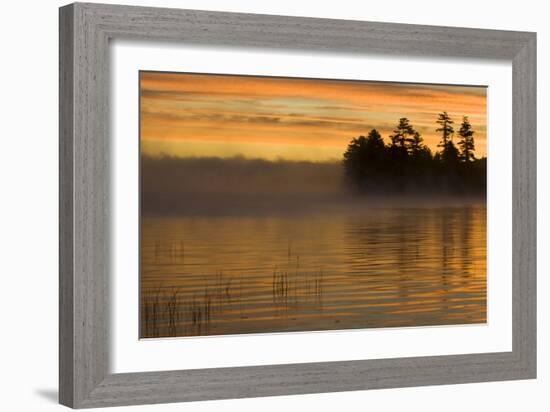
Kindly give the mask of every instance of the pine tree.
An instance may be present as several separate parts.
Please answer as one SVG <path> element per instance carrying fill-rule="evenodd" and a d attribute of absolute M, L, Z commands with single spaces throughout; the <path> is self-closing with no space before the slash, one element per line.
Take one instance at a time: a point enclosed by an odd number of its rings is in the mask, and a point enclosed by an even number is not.
<path fill-rule="evenodd" d="M 449 140 L 443 150 L 441 154 L 441 158 L 443 162 L 449 166 L 458 164 L 460 159 L 459 152 L 458 150 L 452 141 L 453 140 Z"/>
<path fill-rule="evenodd" d="M 353 138 L 349 144 L 345 153 L 343 162 L 346 174 L 350 179 L 358 183 L 364 178 L 365 172 L 363 166 L 367 152 L 366 145 L 367 140 L 365 136 L 360 136 L 356 138 Z"/>
<path fill-rule="evenodd" d="M 414 135 L 415 131 L 413 127 L 409 124 L 409 119 L 403 117 L 399 119 L 399 122 L 397 126 L 394 130 L 392 135 L 390 135 L 391 142 L 391 146 L 397 146 L 403 149 L 406 148 L 406 144 L 409 138 Z"/>
<path fill-rule="evenodd" d="M 473 136 L 475 132 L 473 131 L 470 123 L 467 116 L 464 116 L 460 129 L 458 133 L 461 138 L 457 145 L 460 147 L 460 157 L 462 161 L 467 162 L 474 161 L 475 159 L 474 153 L 475 149 L 474 138 Z"/>
<path fill-rule="evenodd" d="M 446 111 L 439 114 L 437 122 L 441 127 L 436 129 L 437 132 L 442 132 L 442 140 L 439 145 L 441 147 L 445 150 L 446 146 L 447 146 L 448 142 L 452 140 L 452 136 L 454 132 L 452 125 L 454 123 Z"/>
<path fill-rule="evenodd" d="M 344 164 L 346 175 L 358 184 L 363 185 L 367 179 L 372 178 L 374 174 L 379 173 L 385 166 L 386 160 L 386 147 L 380 134 L 376 129 L 372 129 L 369 133 L 367 137 L 363 136 L 352 139 L 344 155 Z"/>
<path fill-rule="evenodd" d="M 437 122 L 441 127 L 437 128 L 436 131 L 442 133 L 442 139 L 438 146 L 442 147 L 441 156 L 441 160 L 445 163 L 450 164 L 454 164 L 458 162 L 459 158 L 459 154 L 458 150 L 454 144 L 452 138 L 454 131 L 452 124 L 454 123 L 446 111 L 439 114 Z"/>
<path fill-rule="evenodd" d="M 415 131 L 412 138 L 407 139 L 407 141 L 410 153 L 414 156 L 416 156 L 423 150 L 425 146 L 423 143 L 423 139 L 419 132 Z"/>
<path fill-rule="evenodd" d="M 366 140 L 367 147 L 373 152 L 379 154 L 383 153 L 385 149 L 385 145 L 383 139 L 380 134 L 376 129 L 372 129 L 369 133 Z"/>

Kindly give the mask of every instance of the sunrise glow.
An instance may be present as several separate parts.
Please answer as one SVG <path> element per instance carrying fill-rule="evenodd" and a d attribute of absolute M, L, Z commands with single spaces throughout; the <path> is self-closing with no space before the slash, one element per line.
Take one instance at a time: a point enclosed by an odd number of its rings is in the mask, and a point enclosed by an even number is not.
<path fill-rule="evenodd" d="M 308 79 L 153 72 L 140 72 L 140 124 L 142 153 L 150 155 L 169 155 L 183 157 L 230 157 L 239 155 L 249 158 L 325 161 L 340 159 L 351 138 L 366 134 L 373 128 L 378 129 L 386 141 L 400 117 L 407 117 L 433 152 L 442 138 L 436 131 L 436 117 L 442 111 L 447 111 L 454 121 L 457 131 L 464 115 L 468 116 L 475 132 L 476 157 L 486 156 L 486 87 L 480 87 Z"/>

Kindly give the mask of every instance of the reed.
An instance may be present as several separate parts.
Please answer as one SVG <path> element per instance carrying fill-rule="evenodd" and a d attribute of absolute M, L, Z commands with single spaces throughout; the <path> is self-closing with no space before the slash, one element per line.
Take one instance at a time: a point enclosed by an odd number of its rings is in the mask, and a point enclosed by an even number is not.
<path fill-rule="evenodd" d="M 207 285 L 202 293 L 196 293 L 191 296 L 185 296 L 181 293 L 181 289 L 173 287 L 169 289 L 159 286 L 152 292 L 142 294 L 141 307 L 141 336 L 147 338 L 170 337 L 208 334 L 210 323 L 215 314 L 219 314 L 223 312 L 226 303 L 234 300 L 232 289 L 233 277 L 224 277 L 222 272 L 218 272 L 212 285 Z"/>
<path fill-rule="evenodd" d="M 241 277 L 236 285 L 232 276 L 225 275 L 223 271 L 217 271 L 206 282 L 202 291 L 187 291 L 183 288 L 164 288 L 160 286 L 150 292 L 142 294 L 141 307 L 141 336 L 149 338 L 202 335 L 209 334 L 214 326 L 225 316 L 231 316 L 233 308 L 241 319 L 247 319 L 246 307 L 255 307 L 257 299 L 250 291 L 259 286 L 255 283 L 249 284 L 247 277 Z M 302 310 L 323 309 L 324 275 L 322 268 L 313 272 L 304 270 L 300 255 L 294 251 L 290 240 L 286 252 L 287 261 L 282 270 L 276 267 L 272 271 L 271 289 L 272 299 L 275 316 L 297 313 Z M 182 265 L 185 258 L 185 243 L 181 241 L 174 242 L 154 243 L 154 258 L 176 260 Z"/>
<path fill-rule="evenodd" d="M 173 288 L 166 302 L 166 306 L 168 318 L 168 332 L 169 336 L 177 336 L 178 332 L 177 326 L 178 324 L 178 316 L 179 310 L 178 297 L 179 289 Z"/>
<path fill-rule="evenodd" d="M 161 301 L 160 297 L 161 293 L 161 288 L 159 287 L 151 294 L 146 294 L 142 299 L 142 326 L 144 329 L 141 334 L 148 337 L 158 337 L 161 307 Z"/>
<path fill-rule="evenodd" d="M 161 243 L 160 241 L 155 241 L 153 248 L 154 248 L 154 254 L 153 252 L 154 259 L 157 264 L 168 262 L 182 264 L 182 266 L 185 262 L 185 243 L 181 240 L 173 241 Z"/>
<path fill-rule="evenodd" d="M 273 302 L 276 303 L 287 302 L 289 294 L 289 279 L 288 272 L 284 271 L 279 271 L 275 268 L 273 272 L 272 285 L 272 290 Z"/>
<path fill-rule="evenodd" d="M 324 273 L 320 268 L 318 272 L 304 272 L 300 271 L 299 255 L 297 257 L 294 272 L 282 271 L 275 268 L 272 274 L 272 299 L 273 303 L 279 306 L 283 305 L 287 310 L 289 305 L 289 301 L 292 301 L 295 306 L 300 306 L 312 303 L 316 304 L 322 308 L 323 283 Z"/>

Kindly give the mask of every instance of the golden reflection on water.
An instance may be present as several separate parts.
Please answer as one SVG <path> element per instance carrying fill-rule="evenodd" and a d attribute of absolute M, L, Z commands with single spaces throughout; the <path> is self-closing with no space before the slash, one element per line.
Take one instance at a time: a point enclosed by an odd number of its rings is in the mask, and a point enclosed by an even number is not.
<path fill-rule="evenodd" d="M 143 217 L 141 224 L 141 264 L 140 337 L 213 335 L 364 328 L 484 323 L 486 319 L 486 206 L 481 204 L 461 207 L 372 208 L 363 213 L 283 217 L 173 217 L 165 218 Z"/>

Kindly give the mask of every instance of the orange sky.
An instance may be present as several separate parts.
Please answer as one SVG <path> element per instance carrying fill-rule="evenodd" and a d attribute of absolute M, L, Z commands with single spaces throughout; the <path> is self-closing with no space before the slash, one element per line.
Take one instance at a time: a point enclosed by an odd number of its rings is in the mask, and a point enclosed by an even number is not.
<path fill-rule="evenodd" d="M 243 76 L 184 74 L 153 72 L 140 72 L 141 104 L 140 108 L 142 153 L 154 155 L 163 154 L 182 156 L 210 156 L 229 157 L 239 155 L 252 158 L 324 161 L 341 159 L 348 143 L 354 137 L 367 134 L 370 129 L 377 128 L 388 143 L 389 135 L 401 117 L 408 117 L 413 126 L 424 136 L 425 143 L 434 151 L 441 137 L 435 132 L 437 114 L 446 110 L 455 122 L 455 132 L 459 129 L 463 114 L 468 116 L 475 132 L 476 153 L 478 157 L 486 155 L 486 89 L 482 87 L 448 86 L 357 81 L 339 81 Z"/>

